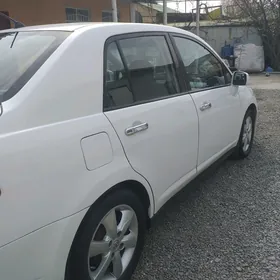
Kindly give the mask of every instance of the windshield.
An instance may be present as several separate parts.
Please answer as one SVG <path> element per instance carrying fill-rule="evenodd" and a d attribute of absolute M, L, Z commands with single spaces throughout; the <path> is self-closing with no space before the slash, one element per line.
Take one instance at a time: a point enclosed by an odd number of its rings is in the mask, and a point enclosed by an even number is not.
<path fill-rule="evenodd" d="M 30 32 L 20 32 L 0 33 L 0 95 L 1 103 L 13 97 L 27 82 L 57 48 L 70 33 L 66 32 L 35 31 L 34 31 Z"/>

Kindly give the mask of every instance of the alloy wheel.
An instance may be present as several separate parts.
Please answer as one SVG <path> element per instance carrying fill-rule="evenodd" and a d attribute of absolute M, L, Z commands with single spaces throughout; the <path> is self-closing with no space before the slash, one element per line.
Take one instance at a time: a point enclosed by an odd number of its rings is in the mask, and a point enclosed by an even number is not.
<path fill-rule="evenodd" d="M 242 148 L 245 153 L 249 150 L 251 144 L 253 131 L 253 121 L 251 116 L 250 115 L 246 118 L 243 129 L 242 142 Z"/>
<path fill-rule="evenodd" d="M 127 205 L 120 205 L 110 210 L 102 219 L 93 235 L 89 248 L 88 257 L 88 269 L 91 280 L 115 280 L 119 279 L 132 259 L 137 244 L 138 234 L 138 222 L 137 217 L 133 209 Z"/>

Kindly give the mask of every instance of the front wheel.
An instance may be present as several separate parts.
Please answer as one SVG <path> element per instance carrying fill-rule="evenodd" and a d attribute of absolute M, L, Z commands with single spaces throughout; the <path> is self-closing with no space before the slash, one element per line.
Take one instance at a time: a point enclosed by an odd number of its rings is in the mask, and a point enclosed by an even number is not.
<path fill-rule="evenodd" d="M 238 143 L 233 153 L 233 158 L 238 159 L 243 159 L 247 157 L 250 153 L 252 148 L 254 136 L 255 128 L 255 115 L 254 111 L 249 109 L 246 113 L 243 121 L 241 130 Z"/>
<path fill-rule="evenodd" d="M 126 190 L 119 190 L 92 207 L 89 211 L 78 232 L 71 249 L 67 266 L 66 276 L 66 280 L 129 280 L 137 264 L 143 247 L 147 213 L 140 200 L 133 192 Z"/>

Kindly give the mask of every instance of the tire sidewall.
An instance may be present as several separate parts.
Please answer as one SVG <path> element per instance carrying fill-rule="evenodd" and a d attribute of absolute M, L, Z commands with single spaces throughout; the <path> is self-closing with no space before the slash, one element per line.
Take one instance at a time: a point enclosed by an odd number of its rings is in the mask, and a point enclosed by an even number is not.
<path fill-rule="evenodd" d="M 253 111 L 252 110 L 248 110 L 245 115 L 243 120 L 240 134 L 239 138 L 238 147 L 238 151 L 239 155 L 241 158 L 245 158 L 248 157 L 251 152 L 252 147 L 254 139 L 255 129 L 255 115 Z M 249 147 L 246 152 L 243 149 L 243 145 L 242 140 L 245 123 L 248 116 L 250 116 L 252 120 L 252 134 L 251 141 Z"/>
<path fill-rule="evenodd" d="M 137 244 L 132 259 L 122 275 L 118 280 L 128 280 L 133 273 L 137 265 L 143 247 L 146 227 L 147 212 L 138 197 L 132 192 L 128 190 L 119 190 L 109 195 L 92 206 L 89 210 L 81 224 L 73 243 L 69 256 L 66 273 L 66 280 L 91 280 L 88 271 L 88 252 L 90 243 L 97 228 L 101 221 L 110 210 L 119 205 L 127 205 L 131 207 L 136 214 L 138 223 L 138 235 Z"/>

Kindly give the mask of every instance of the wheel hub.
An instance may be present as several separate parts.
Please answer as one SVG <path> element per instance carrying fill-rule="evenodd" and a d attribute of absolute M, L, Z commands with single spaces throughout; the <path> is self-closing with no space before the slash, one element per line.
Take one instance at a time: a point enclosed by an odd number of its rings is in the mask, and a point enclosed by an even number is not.
<path fill-rule="evenodd" d="M 111 247 L 111 251 L 114 252 L 118 251 L 120 247 L 121 243 L 121 239 L 120 241 L 118 238 L 114 240 Z"/>

